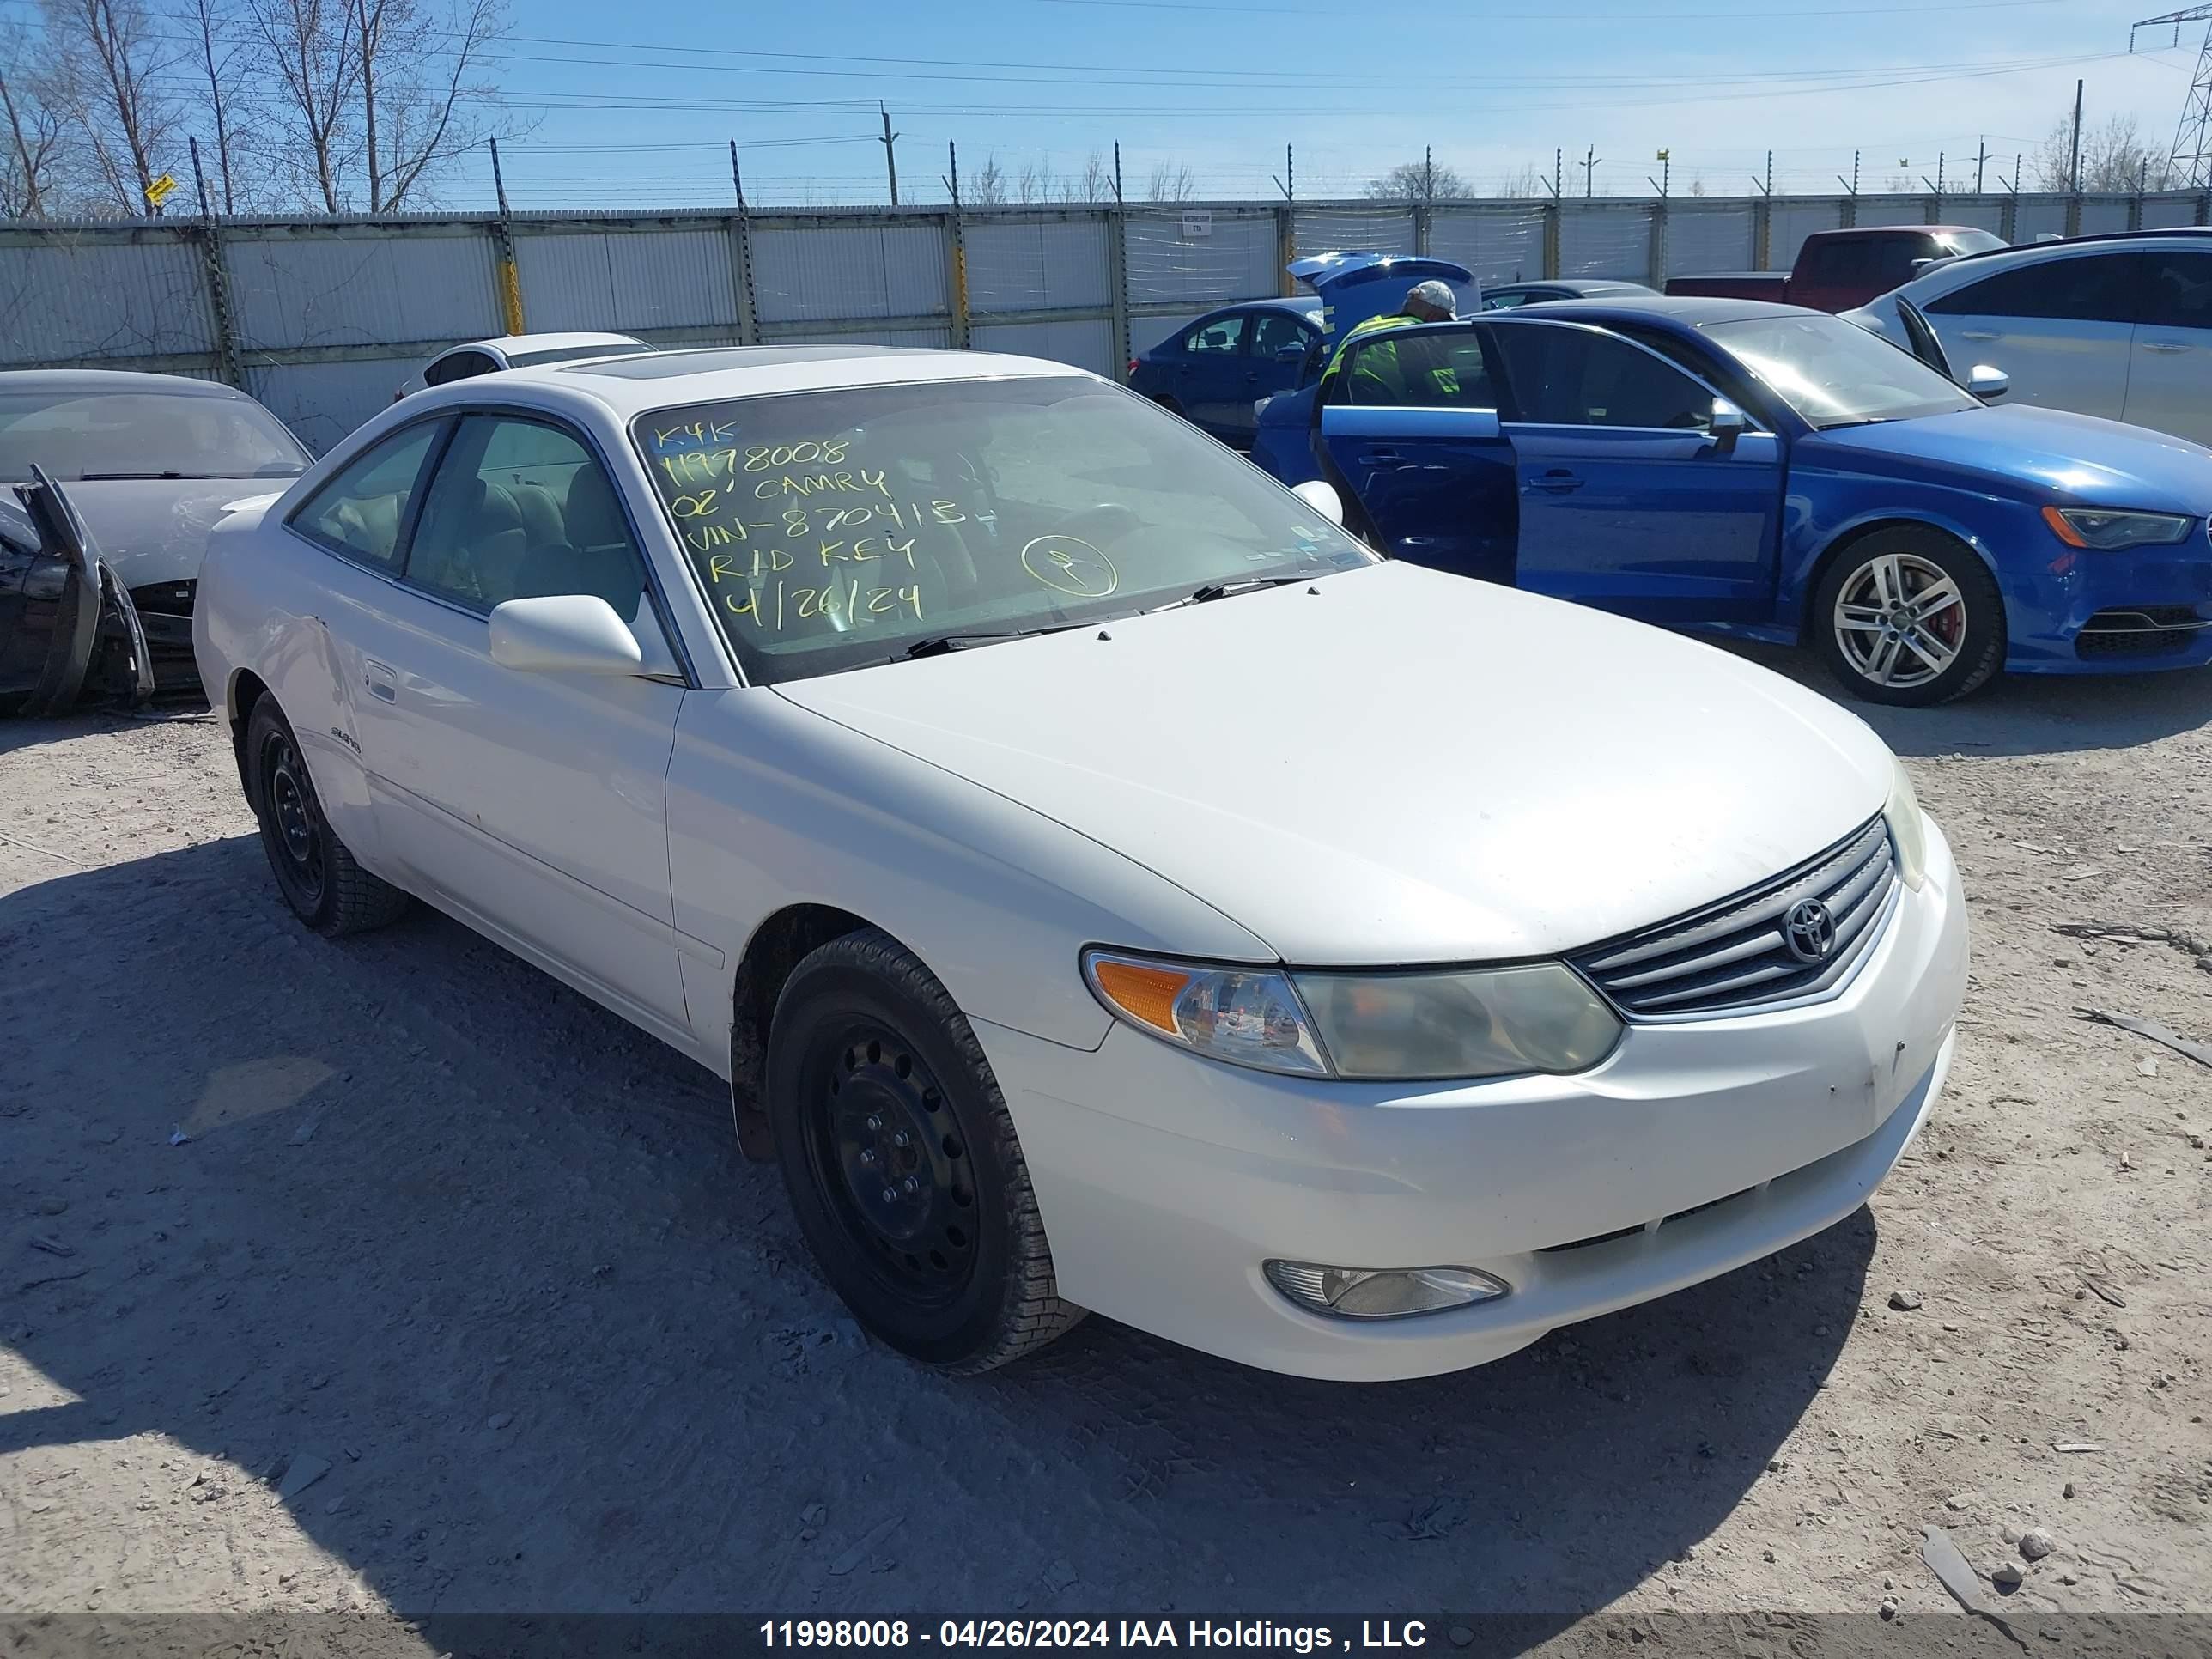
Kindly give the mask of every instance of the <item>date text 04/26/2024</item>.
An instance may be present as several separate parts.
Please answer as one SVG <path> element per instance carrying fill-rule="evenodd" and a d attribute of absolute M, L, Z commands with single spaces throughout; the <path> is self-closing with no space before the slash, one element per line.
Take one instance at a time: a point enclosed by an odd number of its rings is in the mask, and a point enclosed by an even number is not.
<path fill-rule="evenodd" d="M 917 1646 L 953 1651 L 1028 1649 L 1274 1650 L 1304 1654 L 1425 1648 L 1430 1644 L 1429 1627 L 1423 1620 L 1361 1620 L 1355 1628 L 1281 1623 L 1263 1620 L 949 1619 L 931 1626 L 917 1620 L 770 1620 L 758 1626 L 763 1645 L 769 1649 L 893 1650 Z"/>

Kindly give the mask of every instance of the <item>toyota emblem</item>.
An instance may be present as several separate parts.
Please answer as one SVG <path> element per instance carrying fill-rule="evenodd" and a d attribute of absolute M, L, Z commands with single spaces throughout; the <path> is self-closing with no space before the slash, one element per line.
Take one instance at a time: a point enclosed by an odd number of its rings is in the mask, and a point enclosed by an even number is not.
<path fill-rule="evenodd" d="M 1784 928 L 1784 941 L 1794 957 L 1805 963 L 1816 963 L 1830 957 L 1836 945 L 1836 929 L 1832 915 L 1824 902 L 1816 899 L 1800 902 L 1788 912 Z"/>

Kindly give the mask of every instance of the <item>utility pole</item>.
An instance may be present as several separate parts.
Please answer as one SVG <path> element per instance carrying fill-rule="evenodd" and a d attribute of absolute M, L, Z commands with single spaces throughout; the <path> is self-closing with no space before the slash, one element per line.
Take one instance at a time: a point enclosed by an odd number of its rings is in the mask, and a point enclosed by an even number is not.
<path fill-rule="evenodd" d="M 1594 168 L 1599 158 L 1595 158 L 1594 145 L 1587 152 L 1584 164 L 1585 173 L 1585 198 L 1589 199 L 1594 194 Z"/>
<path fill-rule="evenodd" d="M 1979 141 L 1977 166 L 1975 194 L 1978 196 L 1984 193 L 1984 177 L 1987 157 L 1986 142 L 1984 138 Z"/>
<path fill-rule="evenodd" d="M 1123 204 L 1125 201 L 1123 193 L 1121 147 L 1117 139 L 1113 145 L 1114 166 L 1114 185 L 1115 196 L 1117 205 Z"/>
<path fill-rule="evenodd" d="M 2179 46 L 2181 25 L 2207 21 L 2208 27 L 2175 132 L 2168 167 L 2180 177 L 2168 179 L 2169 185 L 2212 191 L 2212 4 L 2199 4 L 2136 23 L 2130 30 L 2130 52 L 2134 49 L 2135 33 L 2143 27 L 2172 26 L 2173 44 Z"/>
<path fill-rule="evenodd" d="M 883 132 L 880 141 L 885 149 L 890 205 L 898 207 L 900 201 L 895 155 L 895 141 L 900 135 L 893 131 L 886 106 L 879 100 Z"/>
<path fill-rule="evenodd" d="M 740 171 L 738 148 L 733 137 L 729 142 L 733 190 L 738 205 L 741 212 L 745 211 L 746 206 Z"/>
<path fill-rule="evenodd" d="M 2071 155 L 2069 171 L 2069 194 L 2079 195 L 2081 191 L 2081 133 L 2084 81 L 2077 78 L 2076 95 L 2072 124 Z"/>

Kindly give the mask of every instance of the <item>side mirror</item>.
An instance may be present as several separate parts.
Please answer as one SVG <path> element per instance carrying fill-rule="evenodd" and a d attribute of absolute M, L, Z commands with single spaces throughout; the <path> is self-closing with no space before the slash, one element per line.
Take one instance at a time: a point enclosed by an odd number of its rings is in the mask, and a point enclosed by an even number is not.
<path fill-rule="evenodd" d="M 1342 503 L 1338 493 L 1331 484 L 1323 480 L 1311 480 L 1293 486 L 1293 493 L 1331 523 L 1342 527 L 1344 521 Z"/>
<path fill-rule="evenodd" d="M 1711 413 L 1709 428 L 1710 435 L 1723 448 L 1731 447 L 1747 428 L 1747 422 L 1742 411 L 1728 400 L 1715 398 Z"/>
<path fill-rule="evenodd" d="M 1990 364 L 1974 365 L 1969 371 L 1966 388 L 1972 395 L 1984 403 L 1990 403 L 2003 398 L 2009 390 L 2009 378 L 2007 373 Z"/>
<path fill-rule="evenodd" d="M 644 672 L 643 654 L 635 636 L 603 598 L 572 594 L 514 599 L 495 606 L 489 619 L 490 656 L 499 665 L 520 672 L 568 672 L 611 677 L 629 677 Z"/>

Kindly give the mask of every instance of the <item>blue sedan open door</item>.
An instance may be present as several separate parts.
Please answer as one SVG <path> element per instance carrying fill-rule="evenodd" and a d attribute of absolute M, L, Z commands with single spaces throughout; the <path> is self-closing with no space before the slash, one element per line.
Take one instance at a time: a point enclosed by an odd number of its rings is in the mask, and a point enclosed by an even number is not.
<path fill-rule="evenodd" d="M 1321 438 L 1339 489 L 1350 488 L 1381 550 L 1408 561 L 1477 578 L 1510 583 L 1513 578 L 1514 455 L 1499 422 L 1484 330 L 1464 323 L 1381 331 L 1353 342 L 1322 390 Z"/>
<path fill-rule="evenodd" d="M 1489 325 L 1508 392 L 1505 432 L 1513 450 L 1518 516 L 1516 585 L 1659 623 L 1765 621 L 1771 614 L 1784 451 L 1776 434 L 1730 425 L 1744 417 L 1710 387 L 1646 346 L 1585 324 L 1505 315 Z"/>

